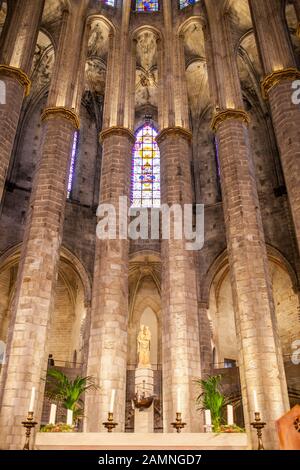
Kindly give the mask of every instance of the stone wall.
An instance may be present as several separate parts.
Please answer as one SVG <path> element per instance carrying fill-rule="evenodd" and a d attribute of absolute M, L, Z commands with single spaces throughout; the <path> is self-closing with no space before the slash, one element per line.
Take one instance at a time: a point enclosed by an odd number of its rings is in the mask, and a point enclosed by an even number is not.
<path fill-rule="evenodd" d="M 213 342 L 216 348 L 216 362 L 220 365 L 227 359 L 238 360 L 238 347 L 237 343 L 231 285 L 227 267 L 216 274 L 210 294 L 210 302 L 209 315 L 212 321 L 213 337 Z M 291 279 L 286 270 L 278 263 L 270 261 L 270 268 L 278 327 L 283 353 L 285 357 L 285 361 L 290 361 L 290 357 L 293 352 L 292 345 L 293 341 L 300 339 L 299 296 L 294 292 Z"/>
<path fill-rule="evenodd" d="M 91 275 L 93 269 L 96 220 L 96 209 L 94 205 L 95 182 L 95 170 L 99 156 L 97 152 L 97 131 L 92 119 L 86 108 L 82 107 L 82 127 L 73 183 L 72 199 L 67 204 L 64 226 L 63 245 L 69 248 L 82 262 Z M 41 143 L 41 125 L 40 118 L 41 112 L 45 105 L 45 97 L 34 108 L 29 110 L 19 128 L 19 135 L 16 146 L 15 154 L 5 195 L 0 222 L 0 252 L 4 253 L 9 248 L 21 242 L 23 237 L 26 216 L 38 154 Z"/>

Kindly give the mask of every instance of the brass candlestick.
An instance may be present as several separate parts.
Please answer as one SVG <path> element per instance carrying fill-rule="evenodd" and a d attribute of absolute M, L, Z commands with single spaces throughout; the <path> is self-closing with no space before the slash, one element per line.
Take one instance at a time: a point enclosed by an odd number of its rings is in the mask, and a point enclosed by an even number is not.
<path fill-rule="evenodd" d="M 172 423 L 171 424 L 178 434 L 179 433 L 180 433 L 182 428 L 183 429 L 186 425 L 188 423 L 183 422 L 182 419 L 182 414 L 178 412 L 176 414 L 176 421 Z"/>
<path fill-rule="evenodd" d="M 264 450 L 264 448 L 262 436 L 262 431 L 266 425 L 266 423 L 261 420 L 261 417 L 259 412 L 255 412 L 255 421 L 251 423 L 250 423 L 253 428 L 256 429 L 257 433 L 258 443 L 258 449 L 256 450 Z"/>
<path fill-rule="evenodd" d="M 106 422 L 102 423 L 105 428 L 106 428 L 109 433 L 111 433 L 113 430 L 118 424 L 119 423 L 114 422 L 113 414 L 114 413 L 110 412 L 108 414 L 108 420 Z"/>
<path fill-rule="evenodd" d="M 34 413 L 32 412 L 28 412 L 28 415 L 26 421 L 23 421 L 22 424 L 26 430 L 26 432 L 25 437 L 26 435 L 25 443 L 23 449 L 24 450 L 30 450 L 30 444 L 31 430 L 34 429 L 37 424 L 38 423 L 34 421 Z"/>

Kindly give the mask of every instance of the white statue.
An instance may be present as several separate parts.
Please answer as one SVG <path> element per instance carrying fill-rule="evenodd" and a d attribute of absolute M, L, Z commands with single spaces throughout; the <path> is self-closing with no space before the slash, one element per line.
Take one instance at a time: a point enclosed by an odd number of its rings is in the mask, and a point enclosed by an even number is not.
<path fill-rule="evenodd" d="M 144 325 L 141 325 L 140 331 L 137 338 L 137 349 L 139 360 L 138 367 L 141 368 L 150 368 L 151 366 L 150 355 L 150 351 L 151 333 L 149 327 Z"/>

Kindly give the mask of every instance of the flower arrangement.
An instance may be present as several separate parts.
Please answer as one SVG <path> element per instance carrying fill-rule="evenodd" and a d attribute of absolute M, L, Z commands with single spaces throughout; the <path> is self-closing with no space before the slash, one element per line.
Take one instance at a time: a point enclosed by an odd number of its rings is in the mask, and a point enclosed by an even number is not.
<path fill-rule="evenodd" d="M 232 425 L 221 425 L 219 429 L 219 432 L 224 433 L 245 433 L 245 429 L 238 426 L 234 424 Z"/>
<path fill-rule="evenodd" d="M 55 424 L 48 424 L 44 426 L 41 427 L 40 432 L 50 433 L 57 433 L 61 432 L 66 433 L 74 432 L 75 430 L 75 426 L 71 426 L 64 423 L 59 423 Z"/>

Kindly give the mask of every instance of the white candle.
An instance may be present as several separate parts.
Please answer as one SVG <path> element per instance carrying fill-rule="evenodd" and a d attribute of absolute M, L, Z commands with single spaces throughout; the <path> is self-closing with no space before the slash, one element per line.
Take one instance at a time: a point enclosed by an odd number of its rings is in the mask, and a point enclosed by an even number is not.
<path fill-rule="evenodd" d="M 55 404 L 51 404 L 51 405 L 50 413 L 49 424 L 55 424 L 56 420 L 56 418 L 57 406 Z"/>
<path fill-rule="evenodd" d="M 211 418 L 211 414 L 210 410 L 205 410 L 205 422 L 206 426 L 211 426 L 212 424 Z"/>
<path fill-rule="evenodd" d="M 181 390 L 179 387 L 177 390 L 177 413 L 181 413 L 182 412 L 181 407 Z"/>
<path fill-rule="evenodd" d="M 116 390 L 114 389 L 112 389 L 111 396 L 109 411 L 111 413 L 115 412 L 114 411 L 114 407 L 115 401 Z"/>
<path fill-rule="evenodd" d="M 227 405 L 227 424 L 229 425 L 233 425 L 234 423 L 233 410 L 233 406 L 229 405 Z"/>
<path fill-rule="evenodd" d="M 67 425 L 72 426 L 73 426 L 73 411 L 68 409 L 67 412 Z"/>
<path fill-rule="evenodd" d="M 36 391 L 35 387 L 32 387 L 30 402 L 29 409 L 28 411 L 30 412 L 34 412 L 35 397 L 35 393 Z"/>
<path fill-rule="evenodd" d="M 254 412 L 259 412 L 258 401 L 257 397 L 257 393 L 256 390 L 253 390 L 253 398 Z"/>

